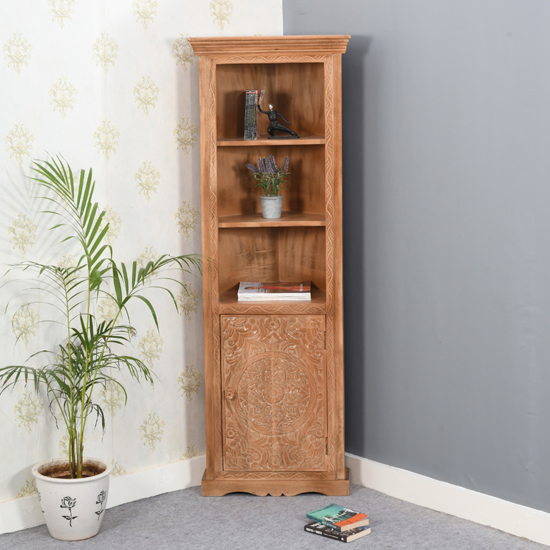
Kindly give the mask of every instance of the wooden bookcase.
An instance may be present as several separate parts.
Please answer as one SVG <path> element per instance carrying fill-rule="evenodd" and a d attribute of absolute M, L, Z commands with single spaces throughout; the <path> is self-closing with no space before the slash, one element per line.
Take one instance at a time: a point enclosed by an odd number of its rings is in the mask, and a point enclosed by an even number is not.
<path fill-rule="evenodd" d="M 261 495 L 291 495 L 312 491 L 341 496 L 349 493 L 349 477 L 344 462 L 344 432 L 341 159 L 341 60 L 350 36 L 285 36 L 273 37 L 189 38 L 200 63 L 200 112 L 202 251 L 205 259 L 203 277 L 207 467 L 202 481 L 202 495 L 215 496 L 240 491 Z M 262 219 L 258 190 L 245 164 L 273 154 L 280 166 L 285 156 L 290 156 L 288 189 L 284 191 L 283 216 L 276 220 Z M 267 116 L 261 115 L 260 140 L 244 141 L 244 110 L 246 89 L 265 89 L 264 108 L 270 103 L 289 120 L 301 139 L 267 140 Z M 311 302 L 238 303 L 237 288 L 240 281 L 296 281 L 311 280 L 315 286 Z"/>

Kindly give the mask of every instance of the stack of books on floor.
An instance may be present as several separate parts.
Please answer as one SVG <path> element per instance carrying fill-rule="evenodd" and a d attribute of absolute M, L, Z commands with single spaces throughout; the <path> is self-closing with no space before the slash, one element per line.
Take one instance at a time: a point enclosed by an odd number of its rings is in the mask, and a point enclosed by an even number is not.
<path fill-rule="evenodd" d="M 337 504 L 330 504 L 329 506 L 307 513 L 307 518 L 314 521 L 304 526 L 305 531 L 311 533 L 330 538 L 344 542 L 351 542 L 366 535 L 370 534 L 371 530 L 367 514 L 357 512 L 351 509 L 343 507 Z"/>
<path fill-rule="evenodd" d="M 240 282 L 238 292 L 238 301 L 311 301 L 311 281 L 303 281 L 301 282 L 278 282 L 272 283 L 250 282 Z"/>

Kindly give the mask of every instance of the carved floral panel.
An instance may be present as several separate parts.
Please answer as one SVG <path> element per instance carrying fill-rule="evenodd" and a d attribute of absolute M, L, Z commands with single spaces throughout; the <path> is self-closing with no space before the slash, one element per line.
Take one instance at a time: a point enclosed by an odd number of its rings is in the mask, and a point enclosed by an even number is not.
<path fill-rule="evenodd" d="M 225 316 L 221 316 L 222 346 L 223 423 L 223 457 L 224 471 L 271 471 L 326 470 L 326 386 L 324 342 L 325 316 Z"/>

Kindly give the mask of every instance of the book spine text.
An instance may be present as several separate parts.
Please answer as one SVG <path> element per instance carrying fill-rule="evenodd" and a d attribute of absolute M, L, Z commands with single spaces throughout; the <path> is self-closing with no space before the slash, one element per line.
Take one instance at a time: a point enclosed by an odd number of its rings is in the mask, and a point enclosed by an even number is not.
<path fill-rule="evenodd" d="M 309 527 L 306 526 L 305 529 L 306 531 L 319 535 L 329 538 L 335 539 L 343 542 L 347 542 L 345 537 L 337 533 L 332 533 L 321 530 L 316 529 Z"/>

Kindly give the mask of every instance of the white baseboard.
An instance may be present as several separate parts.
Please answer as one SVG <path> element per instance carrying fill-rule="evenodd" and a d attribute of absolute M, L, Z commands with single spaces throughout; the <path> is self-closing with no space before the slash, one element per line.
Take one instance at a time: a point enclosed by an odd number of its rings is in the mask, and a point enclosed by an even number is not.
<path fill-rule="evenodd" d="M 206 460 L 204 455 L 186 460 L 168 464 L 162 466 L 128 474 L 123 476 L 111 477 L 108 504 L 109 508 L 125 503 L 162 494 L 168 492 L 199 485 L 206 466 Z M 7 533 L 39 525 L 44 523 L 42 512 L 36 495 L 25 497 L 0 503 L 0 534 Z"/>
<path fill-rule="evenodd" d="M 367 487 L 408 502 L 495 528 L 508 533 L 550 546 L 550 514 L 542 511 L 530 508 L 458 486 L 437 480 L 405 470 L 379 463 L 360 457 L 346 453 L 346 464 L 350 470 L 350 479 L 352 483 Z"/>

